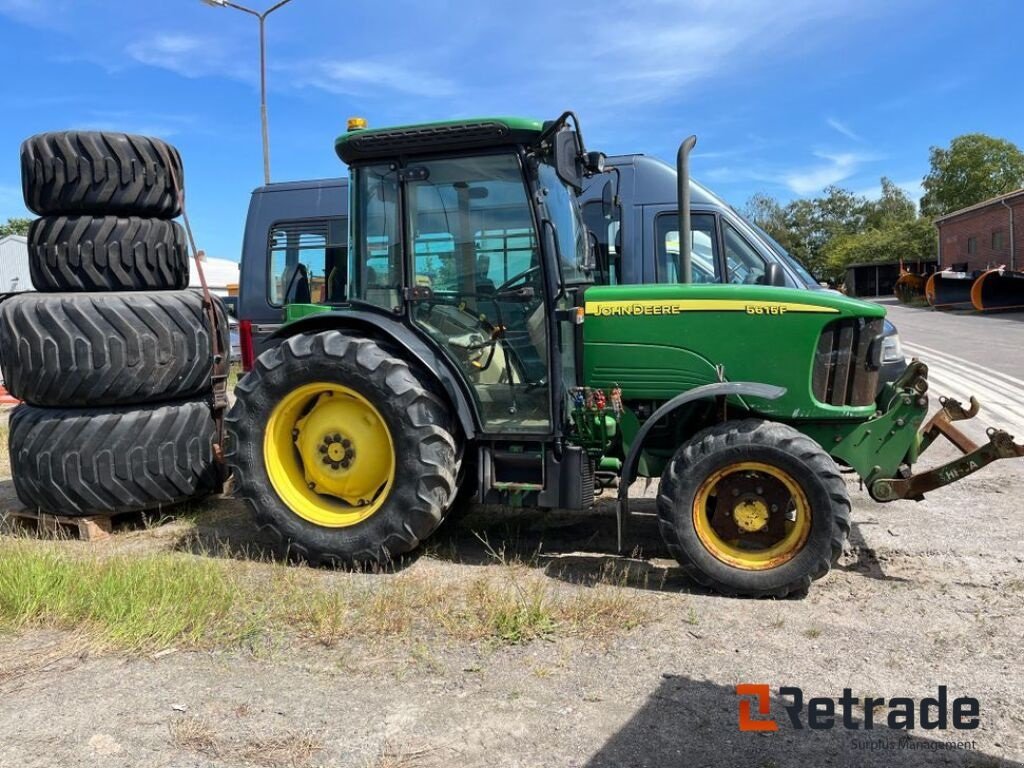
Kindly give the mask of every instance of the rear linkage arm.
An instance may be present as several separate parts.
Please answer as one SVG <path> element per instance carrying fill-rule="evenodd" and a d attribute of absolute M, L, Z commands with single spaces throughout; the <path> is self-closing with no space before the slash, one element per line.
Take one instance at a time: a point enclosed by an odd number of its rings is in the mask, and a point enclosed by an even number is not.
<path fill-rule="evenodd" d="M 869 486 L 870 495 L 878 501 L 889 501 L 908 498 L 919 500 L 926 493 L 957 481 L 1000 459 L 1024 457 L 1024 445 L 1015 443 L 1013 437 L 1004 430 L 991 428 L 986 431 L 990 442 L 979 446 L 952 423 L 972 418 L 977 415 L 981 405 L 972 395 L 969 408 L 965 410 L 960 402 L 951 398 L 941 398 L 942 409 L 921 429 L 921 441 L 918 451 L 922 452 L 941 435 L 965 455 L 925 472 L 900 478 L 874 480 Z"/>

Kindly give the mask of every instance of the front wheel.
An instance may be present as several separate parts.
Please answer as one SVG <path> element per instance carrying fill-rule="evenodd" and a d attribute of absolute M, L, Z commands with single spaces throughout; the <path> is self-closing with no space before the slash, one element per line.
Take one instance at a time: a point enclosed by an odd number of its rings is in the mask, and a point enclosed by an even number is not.
<path fill-rule="evenodd" d="M 337 330 L 291 337 L 259 357 L 253 370 L 236 386 L 236 402 L 226 420 L 230 440 L 228 459 L 236 478 L 237 493 L 249 503 L 260 526 L 277 533 L 290 552 L 311 563 L 337 563 L 345 565 L 385 564 L 416 548 L 439 525 L 453 497 L 459 465 L 454 423 L 448 406 L 427 387 L 420 373 L 373 340 L 353 337 Z"/>
<path fill-rule="evenodd" d="M 842 553 L 849 529 L 851 507 L 844 482 L 833 460 L 817 443 L 788 425 L 751 419 L 737 422 L 726 422 L 699 433 L 677 451 L 662 475 L 657 504 L 661 532 L 671 552 L 693 579 L 724 594 L 763 597 L 805 592 L 812 581 L 825 576 Z"/>

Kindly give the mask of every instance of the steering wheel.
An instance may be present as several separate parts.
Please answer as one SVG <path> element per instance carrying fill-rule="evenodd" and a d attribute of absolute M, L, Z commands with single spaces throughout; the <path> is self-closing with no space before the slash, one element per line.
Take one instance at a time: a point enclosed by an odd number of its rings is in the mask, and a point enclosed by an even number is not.
<path fill-rule="evenodd" d="M 541 267 L 539 264 L 531 267 L 513 276 L 505 281 L 495 288 L 495 293 L 498 294 L 509 289 L 518 282 L 536 273 L 539 273 Z"/>

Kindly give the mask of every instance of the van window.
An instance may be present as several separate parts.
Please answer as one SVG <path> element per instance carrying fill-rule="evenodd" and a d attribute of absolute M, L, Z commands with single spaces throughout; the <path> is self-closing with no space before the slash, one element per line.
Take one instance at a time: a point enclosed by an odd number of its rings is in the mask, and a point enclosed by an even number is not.
<path fill-rule="evenodd" d="M 715 217 L 710 214 L 691 214 L 691 264 L 693 283 L 712 283 L 721 282 L 718 253 L 718 245 L 715 233 Z M 677 283 L 679 275 L 678 269 L 679 251 L 678 219 L 675 213 L 658 215 L 655 220 L 656 238 L 656 278 L 659 283 Z"/>
<path fill-rule="evenodd" d="M 766 269 L 765 262 L 761 255 L 752 247 L 728 221 L 723 220 L 723 235 L 728 273 L 728 282 L 735 284 L 756 284 L 763 283 Z"/>
<path fill-rule="evenodd" d="M 268 246 L 269 254 L 268 297 L 272 305 L 281 306 L 290 303 L 328 303 L 344 301 L 347 258 L 347 241 L 346 218 L 338 218 L 277 222 L 271 227 Z"/>

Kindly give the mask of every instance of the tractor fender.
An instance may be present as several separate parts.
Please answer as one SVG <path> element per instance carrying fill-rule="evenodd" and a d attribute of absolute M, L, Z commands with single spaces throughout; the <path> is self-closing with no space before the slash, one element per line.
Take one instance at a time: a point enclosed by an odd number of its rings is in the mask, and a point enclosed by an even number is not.
<path fill-rule="evenodd" d="M 620 550 L 622 546 L 622 527 L 624 518 L 628 515 L 628 490 L 635 477 L 636 468 L 647 434 L 665 416 L 682 407 L 698 400 L 728 396 L 748 396 L 771 400 L 782 397 L 786 392 L 785 387 L 753 382 L 721 382 L 699 386 L 680 394 L 663 404 L 646 420 L 637 433 L 624 460 L 620 474 L 618 493 L 619 541 Z"/>
<path fill-rule="evenodd" d="M 312 334 L 328 330 L 351 330 L 386 341 L 397 346 L 435 380 L 443 388 L 456 412 L 457 417 L 466 439 L 473 439 L 477 432 L 471 398 L 464 380 L 451 362 L 406 326 L 397 322 L 388 315 L 346 308 L 344 311 L 328 311 L 307 316 L 288 323 L 276 331 L 270 338 L 283 339 L 300 334 Z"/>

